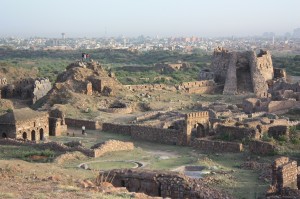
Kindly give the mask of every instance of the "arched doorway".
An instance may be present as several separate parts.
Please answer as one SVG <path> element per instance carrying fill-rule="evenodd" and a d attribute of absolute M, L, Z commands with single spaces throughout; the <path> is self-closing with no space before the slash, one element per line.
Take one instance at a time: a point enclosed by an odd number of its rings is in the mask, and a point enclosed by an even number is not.
<path fill-rule="evenodd" d="M 36 140 L 36 133 L 33 129 L 31 132 L 31 140 L 34 141 Z"/>
<path fill-rule="evenodd" d="M 198 137 L 205 137 L 206 136 L 206 132 L 204 126 L 202 124 L 198 124 L 197 129 L 197 133 Z"/>
<path fill-rule="evenodd" d="M 191 131 L 192 135 L 192 137 L 197 138 L 199 138 L 207 136 L 206 131 L 204 125 L 203 125 L 199 123 L 196 124 L 195 123 L 192 129 L 192 133 Z"/>
<path fill-rule="evenodd" d="M 2 133 L 2 138 L 7 138 L 7 137 L 6 133 Z"/>
<path fill-rule="evenodd" d="M 27 133 L 25 132 L 23 132 L 22 137 L 25 141 L 27 138 Z"/>
<path fill-rule="evenodd" d="M 42 127 L 39 131 L 40 135 L 40 140 L 43 140 L 44 138 L 44 132 Z"/>

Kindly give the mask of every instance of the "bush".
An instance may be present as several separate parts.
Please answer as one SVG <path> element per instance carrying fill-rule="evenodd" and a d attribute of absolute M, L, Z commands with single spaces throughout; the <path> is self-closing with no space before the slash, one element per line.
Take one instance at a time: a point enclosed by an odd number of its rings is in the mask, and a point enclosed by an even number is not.
<path fill-rule="evenodd" d="M 222 133 L 219 137 L 220 140 L 228 141 L 232 141 L 232 137 L 231 137 L 230 133 Z"/>
<path fill-rule="evenodd" d="M 269 142 L 274 142 L 274 138 L 268 135 L 268 133 L 263 133 L 262 140 L 262 141 Z"/>
<path fill-rule="evenodd" d="M 284 135 L 280 135 L 278 138 L 278 141 L 283 142 L 288 142 L 289 140 L 288 136 Z"/>
<path fill-rule="evenodd" d="M 299 138 L 295 137 L 293 137 L 290 139 L 291 143 L 296 145 L 300 144 L 300 142 Z"/>

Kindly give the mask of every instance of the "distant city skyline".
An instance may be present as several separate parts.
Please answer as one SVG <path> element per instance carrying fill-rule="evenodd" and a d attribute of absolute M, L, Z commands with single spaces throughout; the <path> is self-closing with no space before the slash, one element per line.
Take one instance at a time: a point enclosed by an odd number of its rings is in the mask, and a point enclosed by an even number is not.
<path fill-rule="evenodd" d="M 106 37 L 123 35 L 126 37 L 135 37 L 140 35 L 165 37 L 170 36 L 178 37 L 183 36 L 210 37 L 250 36 L 257 35 L 261 35 L 265 32 L 273 32 L 277 35 L 283 35 L 287 32 L 293 33 L 293 30 L 300 27 L 299 19 L 300 15 L 299 9 L 300 5 L 300 1 L 296 0 L 277 1 L 265 0 L 240 1 L 236 0 L 212 0 L 208 1 L 186 0 L 113 0 L 106 1 L 102 0 L 87 0 L 83 1 L 75 0 L 28 0 L 24 1 L 16 0 L 2 0 L 1 2 L 0 37 L 7 37 L 11 36 L 18 37 L 61 37 L 61 33 L 65 33 L 65 38 L 80 37 Z"/>

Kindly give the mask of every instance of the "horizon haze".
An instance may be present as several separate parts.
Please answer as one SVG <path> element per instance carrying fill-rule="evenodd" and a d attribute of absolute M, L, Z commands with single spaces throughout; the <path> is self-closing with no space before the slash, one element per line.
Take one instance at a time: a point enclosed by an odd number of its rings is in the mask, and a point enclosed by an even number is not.
<path fill-rule="evenodd" d="M 30 37 L 34 36 L 45 37 L 59 37 L 62 32 L 66 33 L 66 37 L 90 37 L 119 36 L 132 37 L 140 35 L 165 37 L 166 36 L 193 36 L 208 37 L 231 36 L 247 36 L 260 35 L 266 32 L 273 32 L 277 35 L 282 35 L 300 26 L 299 22 L 300 14 L 298 10 L 300 6 L 300 1 L 295 0 L 279 1 L 274 1 L 268 0 L 262 1 L 256 0 L 244 2 L 245 1 L 231 0 L 222 1 L 218 0 L 204 1 L 187 0 L 183 1 L 175 0 L 166 0 L 162 1 L 156 0 L 147 1 L 129 0 L 116 0 L 104 1 L 88 0 L 84 1 L 74 0 L 66 0 L 62 1 L 56 0 L 49 1 L 27 0 L 28 1 L 8 0 L 3 0 L 1 5 L 2 9 L 2 16 L 0 19 L 1 30 L 0 37 L 7 37 L 11 36 L 22 37 Z"/>

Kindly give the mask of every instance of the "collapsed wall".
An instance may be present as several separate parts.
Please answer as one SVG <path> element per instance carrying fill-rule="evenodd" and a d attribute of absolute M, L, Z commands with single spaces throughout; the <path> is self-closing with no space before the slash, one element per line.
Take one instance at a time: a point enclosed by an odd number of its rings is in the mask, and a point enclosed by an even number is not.
<path fill-rule="evenodd" d="M 103 155 L 108 152 L 121 151 L 130 151 L 134 149 L 134 146 L 132 142 L 125 142 L 114 140 L 110 140 L 100 143 L 96 144 L 91 148 L 90 149 L 85 147 L 80 144 L 75 143 L 73 146 L 70 144 L 65 144 L 57 142 L 50 142 L 38 143 L 31 141 L 18 140 L 14 139 L 4 138 L 6 139 L 0 139 L 0 145 L 8 145 L 25 146 L 29 146 L 37 148 L 41 150 L 50 150 L 55 151 L 61 153 L 71 152 L 78 151 L 89 157 L 99 157 Z"/>
<path fill-rule="evenodd" d="M 99 177 L 103 176 L 107 176 L 107 179 L 111 180 L 112 184 L 117 187 L 124 187 L 131 192 L 141 192 L 151 196 L 156 196 L 166 198 L 180 199 L 184 198 L 203 199 L 209 198 L 212 199 L 217 199 L 222 198 L 231 199 L 232 197 L 228 194 L 219 190 L 209 187 L 202 182 L 201 180 L 197 179 L 192 179 L 182 174 L 179 174 L 175 172 L 167 172 L 144 170 L 128 169 L 130 170 L 120 170 L 117 169 L 104 172 L 100 172 Z"/>
<path fill-rule="evenodd" d="M 297 162 L 291 160 L 287 157 L 280 157 L 276 159 L 275 159 L 272 165 L 272 184 L 269 190 L 267 191 L 266 198 L 268 199 L 287 198 L 285 199 L 292 198 L 299 198 L 300 196 L 299 185 L 299 167 L 297 166 Z"/>

